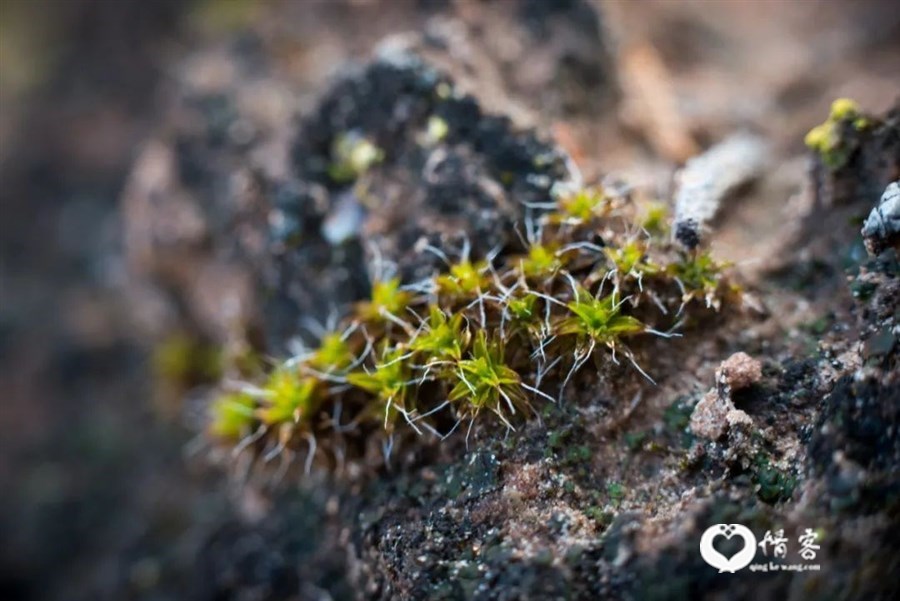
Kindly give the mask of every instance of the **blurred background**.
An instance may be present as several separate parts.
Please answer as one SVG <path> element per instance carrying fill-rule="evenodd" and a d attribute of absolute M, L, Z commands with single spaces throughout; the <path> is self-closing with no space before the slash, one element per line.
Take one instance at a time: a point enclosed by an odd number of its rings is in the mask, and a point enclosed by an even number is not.
<path fill-rule="evenodd" d="M 881 113 L 898 97 L 900 13 L 892 0 L 779 2 L 775 1 L 604 2 L 400 0 L 317 1 L 313 0 L 0 0 L 0 429 L 0 599 L 232 599 L 220 577 L 255 552 L 228 550 L 228 533 L 245 528 L 245 510 L 234 509 L 219 475 L 186 458 L 185 448 L 195 434 L 158 390 L 158 342 L 131 309 L 119 201 L 142 143 L 161 128 L 185 63 L 210 48 L 227 47 L 230 57 L 257 52 L 286 88 L 286 126 L 324 91 L 331 75 L 349 59 L 364 59 L 383 37 L 454 19 L 481 35 L 514 13 L 529 23 L 543 23 L 552 2 L 596 21 L 597 45 L 572 49 L 574 70 L 548 68 L 518 29 L 503 30 L 519 44 L 493 50 L 517 67 L 497 76 L 508 95 L 523 94 L 525 116 L 567 148 L 589 176 L 615 171 L 638 181 L 664 181 L 681 162 L 737 128 L 748 127 L 767 135 L 783 158 L 801 155 L 803 134 L 822 119 L 832 98 L 850 95 L 869 111 Z M 285 591 L 298 586 L 282 556 L 251 564 L 271 583 L 284 577 Z M 273 545 L 262 533 L 260 546 Z"/>

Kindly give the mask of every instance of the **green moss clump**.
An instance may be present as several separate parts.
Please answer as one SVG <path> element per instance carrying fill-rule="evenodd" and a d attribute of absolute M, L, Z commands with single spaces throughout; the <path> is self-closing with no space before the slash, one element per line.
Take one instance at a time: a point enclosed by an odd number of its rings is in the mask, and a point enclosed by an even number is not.
<path fill-rule="evenodd" d="M 343 335 L 339 333 L 331 332 L 322 337 L 320 345 L 306 360 L 307 366 L 325 374 L 329 374 L 342 371 L 354 362 L 353 351 Z"/>
<path fill-rule="evenodd" d="M 443 295 L 453 298 L 465 298 L 480 294 L 490 289 L 490 277 L 488 273 L 488 265 L 486 261 L 472 262 L 467 258 L 450 266 L 449 273 L 438 276 L 436 282 L 438 289 Z"/>
<path fill-rule="evenodd" d="M 425 142 L 429 145 L 437 144 L 445 139 L 449 132 L 449 124 L 442 118 L 433 114 L 428 120 L 425 133 Z"/>
<path fill-rule="evenodd" d="M 686 303 L 695 300 L 702 301 L 709 307 L 719 308 L 722 300 L 726 295 L 724 275 L 724 271 L 730 264 L 716 261 L 708 251 L 693 251 L 682 255 L 681 260 L 673 262 L 667 267 L 667 272 L 675 281 L 681 289 L 683 294 L 682 300 Z"/>
<path fill-rule="evenodd" d="M 857 131 L 861 131 L 870 127 L 872 123 L 871 119 L 863 115 L 859 106 L 855 101 L 845 98 L 839 98 L 832 103 L 828 120 L 810 130 L 804 139 L 806 146 L 818 154 L 824 164 L 831 170 L 837 170 L 844 166 L 856 147 L 844 137 L 844 128 L 849 127 Z"/>
<path fill-rule="evenodd" d="M 680 397 L 666 408 L 663 417 L 664 422 L 668 431 L 678 439 L 683 448 L 688 448 L 692 443 L 694 439 L 693 435 L 689 429 L 690 419 L 693 409 L 693 404 L 685 397 Z"/>
<path fill-rule="evenodd" d="M 399 316 L 404 313 L 412 298 L 412 294 L 400 288 L 400 279 L 395 278 L 388 280 L 375 282 L 372 287 L 371 300 L 361 303 L 356 310 L 362 319 L 372 322 L 382 322 Z"/>
<path fill-rule="evenodd" d="M 602 217 L 609 214 L 613 208 L 610 200 L 600 187 L 586 187 L 574 191 L 562 193 L 558 196 L 557 203 L 559 209 L 558 213 L 554 216 L 556 221 L 578 224 L 590 222 L 596 217 Z"/>
<path fill-rule="evenodd" d="M 552 277 L 563 267 L 564 255 L 560 255 L 558 246 L 552 245 L 535 244 L 530 247 L 527 256 L 521 259 L 520 266 L 520 271 L 526 278 L 533 279 L 540 279 Z"/>
<path fill-rule="evenodd" d="M 471 260 L 466 252 L 430 282 L 406 286 L 397 278 L 374 282 L 370 299 L 356 304 L 338 331 L 324 336 L 318 348 L 276 364 L 269 375 L 247 383 L 240 394 L 227 394 L 211 405 L 211 434 L 226 441 L 253 435 L 252 448 L 268 456 L 284 448 L 365 452 L 369 440 L 380 440 L 384 454 L 389 457 L 395 437 L 429 433 L 445 438 L 463 424 L 468 433 L 474 422 L 489 415 L 511 430 L 520 420 L 544 414 L 560 400 L 569 381 L 590 360 L 614 370 L 623 356 L 649 380 L 637 363 L 634 347 L 643 337 L 660 335 L 683 321 L 682 311 L 711 314 L 735 294 L 724 273 L 726 266 L 702 251 L 685 255 L 666 239 L 639 233 L 643 217 L 632 204 L 618 205 L 597 187 L 560 195 L 557 210 L 543 216 L 532 228 L 526 252 L 490 260 Z"/>
<path fill-rule="evenodd" d="M 224 395 L 215 400 L 211 407 L 211 418 L 208 431 L 216 439 L 231 442 L 236 442 L 249 434 L 254 426 L 257 401 L 251 395 L 240 393 Z"/>
<path fill-rule="evenodd" d="M 282 368 L 272 373 L 265 388 L 267 394 L 263 397 L 263 406 L 258 409 L 256 413 L 263 422 L 269 425 L 296 422 L 310 418 L 315 410 L 320 396 L 320 383 L 316 378 L 310 377 L 297 378 L 291 369 Z"/>
<path fill-rule="evenodd" d="M 602 344 L 614 349 L 623 337 L 634 335 L 645 331 L 646 326 L 634 317 L 622 314 L 622 305 L 615 292 L 601 298 L 595 297 L 583 288 L 579 288 L 573 300 L 566 305 L 572 314 L 560 321 L 557 330 L 559 335 L 574 335 L 582 347 L 592 343 Z"/>
<path fill-rule="evenodd" d="M 659 202 L 652 202 L 647 205 L 641 219 L 640 226 L 652 236 L 657 237 L 667 234 L 669 230 L 668 223 L 669 211 L 666 204 Z"/>
<path fill-rule="evenodd" d="M 530 405 L 522 387 L 520 375 L 504 362 L 504 346 L 496 340 L 488 340 L 484 330 L 479 330 L 470 357 L 457 362 L 455 375 L 458 381 L 449 393 L 449 401 L 461 403 L 460 415 L 476 417 L 480 411 L 486 409 L 494 413 L 505 423 L 509 423 L 505 416 L 507 412 L 512 415 L 530 410 Z"/>
<path fill-rule="evenodd" d="M 459 313 L 449 316 L 438 306 L 432 305 L 429 310 L 429 320 L 423 326 L 418 335 L 413 338 L 409 345 L 411 350 L 421 353 L 425 360 L 425 365 L 435 365 L 444 362 L 458 362 L 462 360 L 463 353 L 468 346 L 470 335 L 468 329 L 464 328 L 463 315 Z"/>
<path fill-rule="evenodd" d="M 383 417 L 384 428 L 389 432 L 393 429 L 397 417 L 401 415 L 409 421 L 415 410 L 410 404 L 415 401 L 411 395 L 410 366 L 406 361 L 408 357 L 402 347 L 390 348 L 386 344 L 382 346 L 381 356 L 372 369 L 366 369 L 348 374 L 347 379 L 348 383 L 373 395 L 375 402 L 367 407 L 366 416 Z"/>

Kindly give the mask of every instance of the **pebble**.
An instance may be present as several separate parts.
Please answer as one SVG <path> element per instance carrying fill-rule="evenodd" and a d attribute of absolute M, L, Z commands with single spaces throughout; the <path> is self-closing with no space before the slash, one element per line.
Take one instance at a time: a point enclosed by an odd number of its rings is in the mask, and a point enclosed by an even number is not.
<path fill-rule="evenodd" d="M 861 231 L 864 238 L 867 250 L 875 256 L 890 246 L 900 243 L 900 181 L 895 181 L 887 186 L 877 205 L 873 208 L 865 222 Z"/>

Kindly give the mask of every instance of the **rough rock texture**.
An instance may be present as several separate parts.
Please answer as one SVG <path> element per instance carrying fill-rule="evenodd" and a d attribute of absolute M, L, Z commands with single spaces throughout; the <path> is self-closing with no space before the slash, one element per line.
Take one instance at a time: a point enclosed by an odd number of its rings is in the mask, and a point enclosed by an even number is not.
<path fill-rule="evenodd" d="M 691 416 L 690 428 L 695 435 L 714 441 L 723 437 L 731 428 L 738 429 L 743 427 L 752 429 L 753 425 L 752 419 L 743 411 L 735 408 L 732 393 L 746 389 L 762 380 L 762 364 L 741 351 L 732 355 L 716 369 L 716 387 L 707 392 L 695 406 Z"/>
<path fill-rule="evenodd" d="M 725 386 L 731 391 L 736 391 L 744 389 L 758 382 L 762 379 L 762 364 L 743 352 L 739 352 L 732 355 L 725 361 L 721 364 L 717 370 L 716 378 L 718 383 Z"/>
<path fill-rule="evenodd" d="M 697 403 L 691 415 L 691 430 L 695 435 L 712 440 L 718 440 L 727 432 L 729 424 L 729 416 L 735 411 L 733 403 L 727 398 L 722 398 L 714 391 L 710 391 Z"/>

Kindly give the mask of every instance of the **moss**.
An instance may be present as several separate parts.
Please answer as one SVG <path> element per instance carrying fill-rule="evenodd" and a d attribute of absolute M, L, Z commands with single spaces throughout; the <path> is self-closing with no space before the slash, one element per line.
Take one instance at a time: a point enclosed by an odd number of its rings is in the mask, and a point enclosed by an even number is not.
<path fill-rule="evenodd" d="M 514 321 L 525 324 L 533 324 L 539 317 L 538 310 L 538 297 L 533 294 L 527 294 L 520 297 L 510 298 L 508 305 L 508 311 Z"/>
<path fill-rule="evenodd" d="M 854 279 L 850 284 L 850 289 L 853 296 L 855 298 L 862 301 L 866 301 L 871 298 L 874 293 L 877 289 L 877 284 L 872 282 L 859 280 L 860 279 Z"/>
<path fill-rule="evenodd" d="M 625 487 L 620 483 L 614 481 L 607 483 L 606 490 L 613 504 L 618 504 L 625 497 L 626 493 Z"/>
<path fill-rule="evenodd" d="M 236 442 L 249 433 L 255 421 L 256 401 L 252 396 L 239 393 L 225 395 L 219 398 L 211 405 L 210 412 L 211 413 L 209 431 L 213 437 L 227 441 Z"/>
<path fill-rule="evenodd" d="M 458 402 L 463 415 L 475 415 L 485 409 L 495 413 L 504 421 L 507 413 L 525 412 L 530 408 L 522 387 L 520 375 L 504 363 L 504 347 L 495 340 L 489 340 L 484 331 L 480 329 L 474 342 L 471 357 L 458 361 L 455 373 L 457 380 L 448 397 L 451 402 Z"/>
<path fill-rule="evenodd" d="M 163 341 L 155 350 L 153 356 L 153 366 L 157 377 L 178 385 L 189 386 L 201 383 L 217 381 L 221 376 L 223 368 L 222 354 L 220 349 L 213 345 L 208 344 L 184 334 L 176 334 Z"/>
<path fill-rule="evenodd" d="M 577 291 L 576 298 L 566 305 L 572 315 L 560 321 L 557 331 L 559 335 L 574 335 L 583 346 L 588 341 L 614 347 L 622 337 L 644 332 L 645 326 L 634 317 L 622 314 L 622 305 L 617 294 L 613 293 L 603 298 L 597 298 L 582 288 Z"/>
<path fill-rule="evenodd" d="M 572 432 L 568 429 L 560 429 L 556 430 L 553 430 L 549 432 L 547 441 L 548 449 L 555 451 L 561 450 L 563 447 L 565 442 L 569 437 Z"/>
<path fill-rule="evenodd" d="M 832 102 L 830 113 L 830 119 L 834 121 L 849 119 L 854 118 L 860 113 L 860 107 L 854 100 L 846 98 L 839 98 Z"/>
<path fill-rule="evenodd" d="M 754 460 L 753 471 L 753 481 L 757 489 L 757 495 L 760 500 L 771 504 L 789 500 L 792 496 L 797 483 L 796 478 L 788 473 L 772 466 L 768 458 L 760 453 Z"/>
<path fill-rule="evenodd" d="M 424 357 L 427 365 L 447 361 L 460 361 L 469 344 L 470 334 L 468 330 L 463 327 L 463 316 L 459 314 L 449 316 L 438 306 L 432 305 L 429 310 L 429 319 L 420 332 L 410 343 L 411 350 L 421 353 Z"/>
<path fill-rule="evenodd" d="M 614 514 L 598 506 L 591 506 L 583 510 L 583 511 L 587 517 L 594 521 L 601 530 L 605 530 L 611 524 L 614 517 Z"/>
<path fill-rule="evenodd" d="M 807 331 L 817 336 L 820 336 L 826 333 L 833 323 L 834 319 L 832 315 L 825 315 L 804 324 L 803 323 L 803 328 Z"/>
<path fill-rule="evenodd" d="M 315 370 L 326 373 L 339 372 L 351 365 L 354 359 L 352 350 L 342 334 L 331 332 L 323 336 L 319 346 L 309 357 L 306 364 Z"/>
<path fill-rule="evenodd" d="M 402 315 L 411 301 L 412 295 L 408 292 L 401 289 L 399 278 L 395 278 L 384 281 L 378 281 L 373 284 L 371 296 L 371 300 L 360 304 L 357 310 L 359 317 L 366 321 L 377 323 Z"/>
<path fill-rule="evenodd" d="M 644 275 L 651 275 L 658 272 L 659 268 L 647 259 L 647 245 L 639 239 L 634 239 L 617 248 L 605 248 L 604 252 L 613 264 L 617 274 L 624 277 L 643 278 Z"/>
<path fill-rule="evenodd" d="M 449 132 L 449 126 L 445 119 L 438 116 L 431 116 L 427 122 L 426 131 L 426 136 L 428 144 L 435 144 L 445 139 Z"/>
<path fill-rule="evenodd" d="M 554 245 L 535 244 L 530 247 L 528 255 L 521 260 L 520 265 L 521 273 L 527 278 L 545 278 L 554 276 L 563 266 L 563 262 L 558 253 L 558 247 Z"/>
<path fill-rule="evenodd" d="M 309 419 L 315 410 L 320 396 L 320 383 L 317 379 L 310 377 L 300 377 L 296 370 L 287 369 L 283 368 L 272 373 L 264 389 L 264 405 L 256 413 L 263 422 L 269 425 L 283 423 L 298 422 Z"/>
<path fill-rule="evenodd" d="M 826 121 L 810 130 L 804 140 L 806 146 L 815 152 L 829 169 L 836 170 L 844 166 L 852 155 L 854 147 L 843 135 L 844 128 L 848 126 L 856 131 L 862 131 L 869 128 L 872 123 L 870 119 L 862 115 L 860 107 L 855 101 L 845 98 L 839 98 L 832 103 L 830 112 Z"/>
<path fill-rule="evenodd" d="M 379 401 L 368 408 L 369 417 L 373 416 L 379 419 L 383 416 L 384 427 L 390 431 L 393 427 L 399 414 L 409 419 L 411 410 L 407 405 L 410 398 L 410 388 L 409 383 L 410 377 L 409 366 L 405 361 L 404 349 L 400 348 L 392 349 L 383 344 L 380 358 L 375 364 L 373 369 L 355 372 L 348 374 L 347 379 L 348 383 L 373 395 Z"/>
<path fill-rule="evenodd" d="M 653 236 L 662 236 L 668 233 L 669 229 L 668 225 L 669 211 L 666 204 L 659 202 L 652 202 L 647 205 L 641 218 L 640 225 L 643 229 Z"/>
<path fill-rule="evenodd" d="M 586 187 L 574 191 L 561 194 L 557 201 L 559 208 L 559 219 L 582 223 L 590 221 L 596 217 L 600 217 L 608 213 L 611 208 L 610 202 L 600 187 Z"/>
<path fill-rule="evenodd" d="M 342 184 L 350 183 L 366 173 L 371 167 L 384 160 L 384 152 L 368 139 L 354 133 L 346 133 L 338 136 L 332 146 L 332 163 L 328 169 L 328 175 L 335 183 Z"/>
<path fill-rule="evenodd" d="M 576 445 L 569 448 L 566 452 L 565 463 L 570 466 L 576 466 L 584 463 L 590 460 L 592 456 L 592 453 L 590 448 L 584 445 Z"/>
<path fill-rule="evenodd" d="M 638 336 L 663 335 L 657 328 L 670 328 L 673 317 L 664 307 L 699 299 L 688 311 L 714 311 L 731 296 L 723 265 L 704 251 L 681 254 L 665 239 L 636 237 L 629 227 L 638 218 L 632 205 L 618 207 L 596 187 L 560 195 L 559 210 L 544 216 L 531 232 L 526 253 L 490 261 L 469 259 L 467 252 L 428 282 L 407 287 L 397 278 L 375 281 L 368 301 L 357 303 L 338 331 L 326 334 L 316 350 L 277 364 L 270 375 L 246 389 L 259 391 L 251 398 L 226 396 L 219 408 L 218 429 L 234 436 L 258 419 L 271 429 L 262 436 L 279 436 L 278 446 L 306 447 L 309 434 L 316 437 L 320 451 L 356 436 L 378 436 L 388 456 L 396 433 L 409 432 L 447 435 L 465 422 L 464 432 L 470 432 L 473 421 L 488 413 L 510 430 L 525 418 L 552 413 L 555 399 L 541 389 L 541 380 L 554 365 L 563 378 L 559 396 L 571 379 L 591 358 L 599 365 L 623 355 L 644 375 L 628 345 Z M 549 433 L 547 454 L 562 454 L 566 463 L 587 463 L 592 453 L 588 447 L 566 447 L 567 427 Z M 642 435 L 626 436 L 626 444 L 636 450 L 643 442 Z M 602 247 L 595 242 L 599 231 L 604 232 Z"/>
<path fill-rule="evenodd" d="M 480 294 L 490 288 L 490 277 L 488 273 L 488 266 L 486 261 L 472 262 L 466 259 L 450 266 L 449 273 L 439 276 L 436 281 L 439 291 L 451 298 L 464 298 Z"/>
<path fill-rule="evenodd" d="M 676 261 L 668 266 L 668 272 L 683 290 L 682 302 L 687 303 L 693 300 L 702 300 L 708 306 L 717 307 L 721 297 L 721 288 L 724 271 L 728 264 L 716 261 L 708 251 L 693 251 L 683 255 L 680 261 Z"/>

